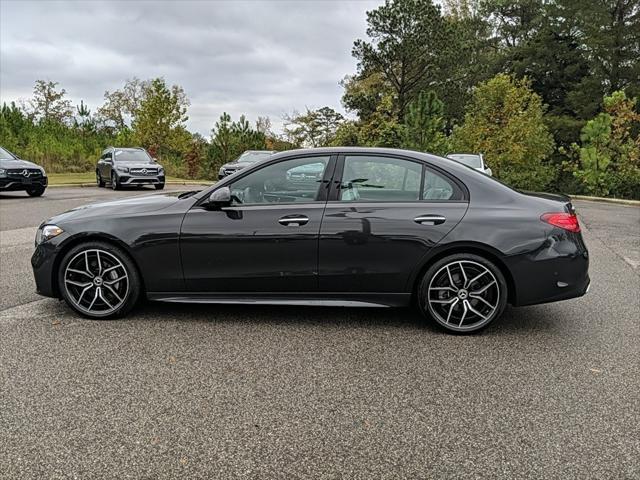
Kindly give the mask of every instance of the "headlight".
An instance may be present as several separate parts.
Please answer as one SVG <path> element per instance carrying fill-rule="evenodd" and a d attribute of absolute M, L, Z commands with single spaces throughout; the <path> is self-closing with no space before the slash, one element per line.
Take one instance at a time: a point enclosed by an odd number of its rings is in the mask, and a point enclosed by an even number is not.
<path fill-rule="evenodd" d="M 55 225 L 45 225 L 38 229 L 36 236 L 35 242 L 36 246 L 59 235 L 63 233 L 63 229 Z"/>
<path fill-rule="evenodd" d="M 0 169 L 0 177 L 2 177 L 2 178 L 6 177 L 6 170 L 4 169 Z"/>
<path fill-rule="evenodd" d="M 164 173 L 164 169 L 163 167 L 159 167 L 158 172 L 161 175 L 165 174 Z"/>
<path fill-rule="evenodd" d="M 116 168 L 117 170 L 122 172 L 127 173 L 129 172 L 129 168 L 127 167 L 121 166 L 117 166 Z"/>

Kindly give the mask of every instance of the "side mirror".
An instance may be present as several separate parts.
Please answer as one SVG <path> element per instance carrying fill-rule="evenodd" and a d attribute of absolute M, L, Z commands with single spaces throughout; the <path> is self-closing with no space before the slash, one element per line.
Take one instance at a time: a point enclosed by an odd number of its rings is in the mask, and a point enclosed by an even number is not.
<path fill-rule="evenodd" d="M 231 205 L 231 190 L 227 187 L 222 187 L 217 189 L 210 195 L 209 200 L 207 206 L 211 209 L 219 209 L 223 207 Z"/>

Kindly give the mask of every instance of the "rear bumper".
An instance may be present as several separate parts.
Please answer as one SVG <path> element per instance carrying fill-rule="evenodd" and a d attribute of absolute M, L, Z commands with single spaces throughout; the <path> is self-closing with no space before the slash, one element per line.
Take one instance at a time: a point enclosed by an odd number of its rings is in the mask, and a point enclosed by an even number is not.
<path fill-rule="evenodd" d="M 46 188 L 48 184 L 48 177 L 40 177 L 38 178 L 31 178 L 29 183 L 24 183 L 24 181 L 20 179 L 10 178 L 0 178 L 0 191 L 25 191 L 29 189 L 39 187 Z"/>
<path fill-rule="evenodd" d="M 521 306 L 559 301 L 582 296 L 588 292 L 590 284 L 590 278 L 588 273 L 589 261 L 589 254 L 579 234 L 566 233 L 562 235 L 551 238 L 549 242 L 538 250 L 530 253 L 507 258 L 508 266 L 513 277 L 515 290 L 514 305 Z"/>

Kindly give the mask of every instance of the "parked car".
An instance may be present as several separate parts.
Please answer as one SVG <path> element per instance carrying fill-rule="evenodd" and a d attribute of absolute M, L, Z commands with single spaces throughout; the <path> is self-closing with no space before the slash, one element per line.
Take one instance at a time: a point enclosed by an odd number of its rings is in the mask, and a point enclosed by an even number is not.
<path fill-rule="evenodd" d="M 475 169 L 490 176 L 492 175 L 492 170 L 485 164 L 484 159 L 482 154 L 458 153 L 451 153 L 447 154 L 447 158 L 449 158 L 463 164 Z"/>
<path fill-rule="evenodd" d="M 131 186 L 152 185 L 159 191 L 165 187 L 165 175 L 164 168 L 152 158 L 144 148 L 121 148 L 109 147 L 103 151 L 96 167 L 96 180 L 98 187 L 104 187 L 108 182 L 113 190 L 117 190 L 123 187 Z"/>
<path fill-rule="evenodd" d="M 258 161 L 269 157 L 275 153 L 275 151 L 265 150 L 247 150 L 241 154 L 238 158 L 231 162 L 224 164 L 219 171 L 218 179 L 221 179 L 234 173 Z"/>
<path fill-rule="evenodd" d="M 0 192 L 13 191 L 26 191 L 29 196 L 38 197 L 44 193 L 48 184 L 48 178 L 43 167 L 31 162 L 20 159 L 14 154 L 0 146 Z"/>
<path fill-rule="evenodd" d="M 336 147 L 282 152 L 202 190 L 173 195 L 153 195 L 91 205 L 50 218 L 39 226 L 32 263 L 39 294 L 63 299 L 79 314 L 96 320 L 126 315 L 141 297 L 166 302 L 373 306 L 408 306 L 415 302 L 422 314 L 450 332 L 472 332 L 485 327 L 501 315 L 506 304 L 528 305 L 577 297 L 587 293 L 589 257 L 570 198 L 559 195 L 523 193 L 447 159 L 417 152 L 377 148 Z M 322 164 L 322 176 L 297 177 L 292 172 Z"/>

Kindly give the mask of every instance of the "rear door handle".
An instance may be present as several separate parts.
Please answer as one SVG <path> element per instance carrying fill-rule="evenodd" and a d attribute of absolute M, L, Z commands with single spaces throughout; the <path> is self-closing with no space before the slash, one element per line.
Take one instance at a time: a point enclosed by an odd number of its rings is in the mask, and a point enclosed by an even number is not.
<path fill-rule="evenodd" d="M 277 221 L 282 225 L 285 226 L 301 226 L 307 224 L 309 220 L 308 216 L 300 215 L 290 215 L 282 217 Z"/>
<path fill-rule="evenodd" d="M 438 225 L 443 223 L 446 221 L 446 217 L 439 215 L 421 215 L 414 218 L 414 222 L 424 225 Z"/>

